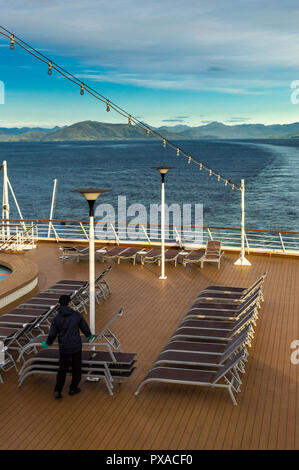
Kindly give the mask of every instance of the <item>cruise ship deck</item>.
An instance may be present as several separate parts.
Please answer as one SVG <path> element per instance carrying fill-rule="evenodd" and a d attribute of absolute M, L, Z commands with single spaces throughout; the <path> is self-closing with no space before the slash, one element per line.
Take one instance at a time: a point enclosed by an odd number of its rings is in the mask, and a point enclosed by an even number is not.
<path fill-rule="evenodd" d="M 63 400 L 55 400 L 52 394 L 55 378 L 50 376 L 32 376 L 25 381 L 21 388 L 17 388 L 17 374 L 13 370 L 3 374 L 4 383 L 0 385 L 1 426 L 0 431 L 0 449 L 7 449 L 187 449 L 299 449 L 299 367 L 291 363 L 291 342 L 299 337 L 299 267 L 298 258 L 263 255 L 250 255 L 251 267 L 233 266 L 238 254 L 225 254 L 220 271 L 213 265 L 205 265 L 204 269 L 194 266 L 167 266 L 168 281 L 160 281 L 158 265 L 135 266 L 125 262 L 114 264 L 108 280 L 111 288 L 111 296 L 97 306 L 96 325 L 98 331 L 120 307 L 124 307 L 124 316 L 114 323 L 112 329 L 120 339 L 122 351 L 137 353 L 137 368 L 131 379 L 115 387 L 114 396 L 109 396 L 102 382 L 82 382 L 82 393 L 73 397 L 68 396 L 66 386 Z M 260 312 L 253 343 L 242 381 L 241 393 L 237 394 L 238 406 L 233 406 L 228 393 L 220 389 L 160 384 L 147 384 L 138 397 L 133 394 L 183 317 L 197 293 L 210 284 L 249 286 L 265 271 L 269 272 L 263 287 L 264 299 Z M 35 262 L 39 269 L 39 286 L 22 300 L 62 279 L 88 279 L 88 262 L 60 261 L 58 247 L 56 243 L 40 243 L 38 248 L 23 255 L 7 255 L 12 258 L 22 256 Z M 96 262 L 96 274 L 104 270 L 104 263 Z M 20 300 L 2 310 L 3 314 L 19 304 Z"/>

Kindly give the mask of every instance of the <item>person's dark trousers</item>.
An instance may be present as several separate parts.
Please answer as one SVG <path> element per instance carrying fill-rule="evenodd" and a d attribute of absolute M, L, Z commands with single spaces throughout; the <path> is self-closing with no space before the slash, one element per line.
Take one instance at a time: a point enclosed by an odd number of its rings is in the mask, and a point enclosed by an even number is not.
<path fill-rule="evenodd" d="M 59 370 L 57 374 L 57 380 L 56 385 L 54 390 L 61 393 L 64 386 L 67 372 L 70 366 L 72 370 L 72 381 L 70 385 L 70 390 L 75 390 L 78 386 L 80 382 L 81 378 L 81 361 L 82 351 L 80 351 L 72 354 L 68 354 L 60 352 Z"/>

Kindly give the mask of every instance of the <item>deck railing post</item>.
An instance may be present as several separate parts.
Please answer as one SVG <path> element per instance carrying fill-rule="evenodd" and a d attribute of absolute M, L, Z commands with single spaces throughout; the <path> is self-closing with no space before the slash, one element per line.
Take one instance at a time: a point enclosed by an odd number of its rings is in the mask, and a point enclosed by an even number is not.
<path fill-rule="evenodd" d="M 239 259 L 234 263 L 236 265 L 245 266 L 249 266 L 252 264 L 246 259 L 245 254 L 245 184 L 244 179 L 241 179 L 241 189 L 240 187 L 241 195 L 241 251 Z"/>
<path fill-rule="evenodd" d="M 177 237 L 176 240 L 177 241 L 179 242 L 180 248 L 182 248 L 182 242 L 180 234 L 179 235 L 178 231 L 176 227 L 174 227 L 175 232 Z"/>
<path fill-rule="evenodd" d="M 53 228 L 52 222 L 54 214 L 56 200 L 57 184 L 57 180 L 55 177 L 54 182 L 53 189 L 51 206 L 50 213 L 50 217 L 48 231 L 48 238 L 50 238 L 51 227 Z"/>
<path fill-rule="evenodd" d="M 280 241 L 282 246 L 283 252 L 285 252 L 285 247 L 281 233 L 279 232 Z"/>
<path fill-rule="evenodd" d="M 115 238 L 117 244 L 119 245 L 120 241 L 117 233 L 112 223 L 110 223 L 110 225 L 114 234 Z"/>
<path fill-rule="evenodd" d="M 143 225 L 141 225 L 141 227 L 146 237 L 149 244 L 150 246 L 151 242 L 151 241 Z"/>
<path fill-rule="evenodd" d="M 80 224 L 80 225 L 83 232 L 87 240 L 89 240 L 89 237 L 81 221 Z"/>

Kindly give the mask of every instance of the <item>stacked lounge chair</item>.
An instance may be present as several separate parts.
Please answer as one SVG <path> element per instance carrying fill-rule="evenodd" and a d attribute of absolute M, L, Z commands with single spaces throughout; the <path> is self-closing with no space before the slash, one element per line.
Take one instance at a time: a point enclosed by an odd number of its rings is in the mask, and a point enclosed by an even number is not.
<path fill-rule="evenodd" d="M 87 281 L 61 280 L 44 291 L 29 299 L 4 315 L 0 316 L 0 339 L 3 343 L 5 348 L 5 361 L 0 364 L 0 370 L 6 371 L 12 367 L 16 367 L 16 362 L 14 358 L 15 353 L 21 356 L 25 349 L 27 353 L 31 353 L 35 348 L 32 344 L 37 336 L 45 335 L 49 328 L 52 320 L 59 307 L 59 296 L 65 294 L 70 295 L 73 307 L 83 313 L 87 313 L 87 304 L 89 300 L 89 285 Z M 97 302 L 101 298 L 105 299 L 110 292 L 109 286 L 105 278 L 107 274 L 112 270 L 110 265 L 105 271 L 101 273 L 95 281 L 95 291 Z M 110 339 L 113 345 L 114 338 L 110 335 Z"/>
<path fill-rule="evenodd" d="M 121 381 L 129 379 L 135 370 L 136 358 L 136 353 L 125 353 L 120 351 L 120 342 L 110 329 L 111 325 L 115 320 L 123 315 L 123 308 L 111 318 L 111 319 L 95 337 L 92 341 L 88 341 L 85 337 L 82 337 L 83 352 L 82 353 L 82 376 L 86 378 L 101 379 L 104 381 L 110 395 L 113 395 L 113 380 Z M 31 340 L 29 344 L 24 349 L 20 357 L 24 362 L 19 374 L 19 386 L 21 386 L 25 379 L 32 375 L 52 375 L 57 373 L 59 365 L 59 353 L 57 339 L 54 343 L 53 346 L 46 350 L 40 349 L 43 341 L 47 339 L 47 336 L 38 336 Z M 26 351 L 33 348 L 37 351 L 35 355 L 26 360 L 24 359 Z M 96 348 L 103 348 L 104 346 L 105 350 L 99 350 Z"/>
<path fill-rule="evenodd" d="M 251 345 L 262 296 L 261 290 L 266 273 L 250 288 L 238 288 L 227 286 L 211 286 L 218 295 L 235 293 L 237 297 L 225 298 L 225 303 L 219 303 L 219 296 L 217 295 L 214 303 L 210 286 L 199 294 L 194 304 L 187 313 L 163 350 L 156 360 L 148 374 L 136 390 L 135 395 L 138 395 L 145 384 L 155 382 L 193 385 L 211 387 L 218 387 L 227 389 L 234 405 L 237 404 L 234 394 L 240 392 L 241 382 L 240 374 L 245 373 L 245 366 L 248 356 L 248 349 Z M 208 302 L 204 300 L 208 291 Z M 194 308 L 201 310 L 194 312 Z"/>

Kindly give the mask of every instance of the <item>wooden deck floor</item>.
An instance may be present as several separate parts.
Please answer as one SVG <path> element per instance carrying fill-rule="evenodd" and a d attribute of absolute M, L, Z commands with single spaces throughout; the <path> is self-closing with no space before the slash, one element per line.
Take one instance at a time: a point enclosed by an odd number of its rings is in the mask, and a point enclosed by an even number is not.
<path fill-rule="evenodd" d="M 290 363 L 290 343 L 299 337 L 299 260 L 265 256 L 251 256 L 252 268 L 233 266 L 236 255 L 225 255 L 221 271 L 212 265 L 206 265 L 202 271 L 198 267 L 167 266 L 168 281 L 158 280 L 159 267 L 151 265 L 144 268 L 127 264 L 115 265 L 109 279 L 113 295 L 97 307 L 97 330 L 121 307 L 125 307 L 125 315 L 112 326 L 120 339 L 123 351 L 138 353 L 138 369 L 129 381 L 117 386 L 113 397 L 108 395 L 103 384 L 89 382 L 82 385 L 82 393 L 74 397 L 65 396 L 62 400 L 55 401 L 52 396 L 54 377 L 29 377 L 18 390 L 16 373 L 12 371 L 4 375 L 4 384 L 0 385 L 0 449 L 7 449 L 263 449 L 299 449 L 299 367 Z M 183 386 L 153 384 L 146 386 L 138 397 L 132 395 L 142 379 L 180 321 L 197 293 L 208 284 L 249 285 L 265 271 L 269 271 L 264 287 L 265 301 L 261 310 L 253 345 L 243 378 L 242 392 L 237 396 L 238 406 L 234 407 L 226 391 Z M 60 262 L 56 245 L 46 244 L 25 255 L 39 265 L 40 271 L 38 292 L 62 278 L 83 279 L 88 278 L 88 262 Z M 103 264 L 98 262 L 96 268 L 99 273 L 103 270 Z"/>

